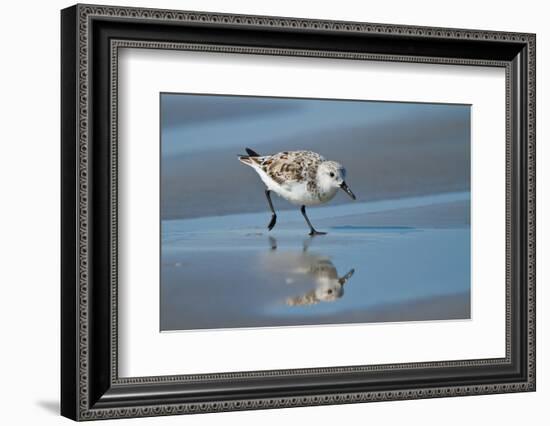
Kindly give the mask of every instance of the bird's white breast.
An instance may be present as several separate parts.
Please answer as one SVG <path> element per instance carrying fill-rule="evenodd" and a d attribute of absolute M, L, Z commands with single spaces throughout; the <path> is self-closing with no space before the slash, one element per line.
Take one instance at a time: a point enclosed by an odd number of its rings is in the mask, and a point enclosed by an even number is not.
<path fill-rule="evenodd" d="M 274 180 L 259 167 L 253 167 L 256 171 L 268 189 L 274 192 L 281 197 L 294 204 L 299 205 L 311 206 L 326 203 L 336 196 L 337 188 L 332 188 L 328 191 L 314 192 L 310 191 L 306 181 L 284 183 L 280 184 Z"/>

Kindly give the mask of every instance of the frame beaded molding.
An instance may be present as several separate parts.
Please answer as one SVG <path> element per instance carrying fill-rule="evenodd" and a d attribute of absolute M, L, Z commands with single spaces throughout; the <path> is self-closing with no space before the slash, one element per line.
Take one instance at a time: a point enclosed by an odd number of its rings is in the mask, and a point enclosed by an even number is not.
<path fill-rule="evenodd" d="M 168 404 L 160 406 L 146 406 L 138 408 L 104 409 L 90 410 L 82 414 L 82 420 L 89 420 L 106 419 L 114 417 L 123 418 L 128 418 L 150 416 L 157 416 L 235 411 L 268 409 L 343 404 L 417 399 L 494 394 L 508 393 L 529 390 L 526 383 L 516 384 L 469 386 L 456 386 L 445 388 L 428 388 L 420 390 L 408 389 L 397 391 L 365 392 L 329 394 L 301 397 L 292 397 L 234 400 L 219 402 L 180 404 Z"/>
<path fill-rule="evenodd" d="M 113 39 L 111 43 L 110 61 L 111 62 L 111 162 L 114 171 L 118 162 L 118 138 L 117 127 L 118 95 L 118 56 L 120 48 L 172 50 L 183 51 L 197 51 L 214 53 L 252 54 L 263 55 L 305 57 L 321 57 L 333 59 L 364 60 L 394 62 L 427 63 L 501 67 L 505 68 L 507 87 L 506 99 L 510 99 L 510 68 L 506 62 L 498 61 L 439 58 L 420 58 L 412 56 L 353 53 L 309 50 L 244 47 L 182 43 L 159 42 Z M 116 384 L 131 384 L 166 383 L 178 381 L 198 381 L 257 377 L 294 376 L 309 374 L 327 374 L 378 371 L 413 368 L 428 368 L 489 365 L 494 364 L 503 364 L 511 362 L 510 353 L 511 335 L 510 274 L 506 278 L 506 349 L 504 358 L 446 361 L 351 366 L 254 371 L 223 373 L 158 376 L 123 378 L 118 378 L 118 350 L 112 351 L 111 368 L 111 380 Z M 111 219 L 112 226 L 111 263 L 112 271 L 111 282 L 113 289 L 111 304 L 111 346 L 118 349 L 117 304 L 117 251 L 116 247 L 117 207 L 117 195 L 116 176 L 112 176 Z M 511 150 L 506 157 L 507 168 L 511 160 Z M 510 137 L 508 129 L 506 135 L 508 148 Z M 507 182 L 507 193 L 510 194 L 510 186 Z M 507 118 L 511 112 L 507 109 Z M 507 197 L 509 203 L 511 197 Z"/>
<path fill-rule="evenodd" d="M 86 5 L 78 5 L 78 159 L 77 163 L 78 187 L 78 319 L 78 418 L 84 420 L 100 419 L 114 417 L 132 417 L 303 406 L 389 400 L 443 397 L 534 390 L 535 376 L 535 122 L 535 38 L 533 34 L 364 23 L 256 16 Z M 88 179 L 88 87 L 88 54 L 90 21 L 95 17 L 113 17 L 135 19 L 146 21 L 167 21 L 277 28 L 311 29 L 330 32 L 351 32 L 408 35 L 417 37 L 516 42 L 528 44 L 528 192 L 527 196 L 528 208 L 528 378 L 528 382 L 473 386 L 458 386 L 378 392 L 342 393 L 300 397 L 288 397 L 227 401 L 196 404 L 169 404 L 126 409 L 90 409 L 87 380 L 89 364 L 88 351 L 88 234 L 89 230 Z M 117 367 L 117 230 L 116 213 L 117 191 L 117 126 L 111 126 L 111 158 L 115 160 L 111 172 L 111 262 L 112 299 L 111 304 L 111 330 L 113 354 L 111 377 L 114 383 L 158 383 L 179 381 L 300 374 L 369 371 L 400 368 L 495 364 L 510 361 L 510 285 L 509 239 L 510 221 L 510 181 L 506 183 L 507 202 L 506 317 L 506 358 L 425 363 L 339 367 L 201 375 L 118 378 Z M 113 41 L 111 45 L 111 121 L 117 122 L 117 52 L 119 47 L 136 47 L 166 49 L 178 49 L 273 55 L 313 56 L 339 59 L 364 59 L 386 61 L 437 63 L 502 67 L 506 64 L 498 61 L 466 60 L 458 58 L 419 58 L 391 55 L 375 55 L 352 53 L 222 46 L 130 41 Z M 510 69 L 506 66 L 506 104 L 507 124 L 510 113 Z M 510 173 L 510 128 L 506 128 L 507 144 L 506 165 L 507 177 Z"/>

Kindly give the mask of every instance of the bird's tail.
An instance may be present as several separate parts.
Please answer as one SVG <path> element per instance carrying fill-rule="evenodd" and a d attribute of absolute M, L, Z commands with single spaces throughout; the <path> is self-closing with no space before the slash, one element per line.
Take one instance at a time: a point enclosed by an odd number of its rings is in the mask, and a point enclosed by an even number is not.
<path fill-rule="evenodd" d="M 257 158 L 261 157 L 258 153 L 253 150 L 249 148 L 247 148 L 245 149 L 248 155 L 239 155 L 238 157 L 241 162 L 248 165 L 252 166 L 258 164 Z"/>

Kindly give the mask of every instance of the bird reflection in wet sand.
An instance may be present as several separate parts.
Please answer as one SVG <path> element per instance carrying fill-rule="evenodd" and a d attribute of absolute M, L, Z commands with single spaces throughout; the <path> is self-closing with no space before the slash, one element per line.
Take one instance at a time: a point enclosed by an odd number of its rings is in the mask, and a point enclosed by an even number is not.
<path fill-rule="evenodd" d="M 277 242 L 275 238 L 271 237 L 269 239 L 271 250 L 266 257 L 267 267 L 270 271 L 284 274 L 286 283 L 290 285 L 294 284 L 301 279 L 306 279 L 314 284 L 314 288 L 302 294 L 289 297 L 285 301 L 288 306 L 300 306 L 313 305 L 322 302 L 332 302 L 337 300 L 344 295 L 344 286 L 353 275 L 355 271 L 354 269 L 349 270 L 345 275 L 339 276 L 336 268 L 328 256 L 325 256 L 308 252 L 309 245 L 311 241 L 310 239 L 304 241 L 303 250 L 300 252 L 284 251 L 281 252 L 277 250 Z"/>

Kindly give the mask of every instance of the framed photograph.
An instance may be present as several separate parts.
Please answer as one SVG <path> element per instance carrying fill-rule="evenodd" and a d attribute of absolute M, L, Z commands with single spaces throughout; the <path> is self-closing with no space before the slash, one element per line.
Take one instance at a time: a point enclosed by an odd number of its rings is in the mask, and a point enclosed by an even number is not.
<path fill-rule="evenodd" d="M 85 5 L 77 5 L 61 11 L 62 89 L 62 340 L 61 413 L 69 419 L 84 420 L 486 394 L 535 390 L 535 35 L 518 33 Z"/>

